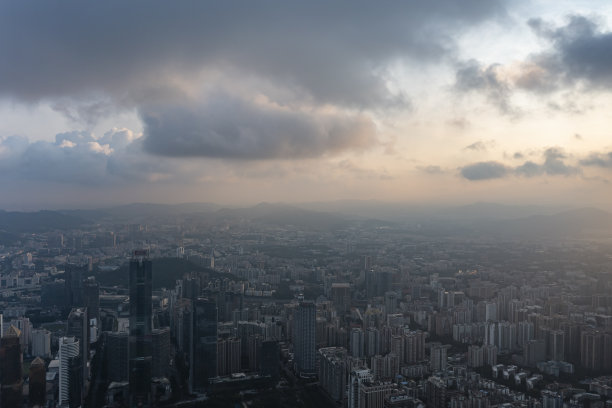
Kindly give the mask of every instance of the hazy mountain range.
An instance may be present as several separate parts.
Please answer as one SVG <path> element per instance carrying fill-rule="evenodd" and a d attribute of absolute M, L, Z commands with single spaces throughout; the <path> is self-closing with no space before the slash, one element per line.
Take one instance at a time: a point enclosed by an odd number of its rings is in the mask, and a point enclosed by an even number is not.
<path fill-rule="evenodd" d="M 189 203 L 173 205 L 140 203 L 90 210 L 71 210 L 24 212 L 14 212 L 0 211 L 0 232 L 5 233 L 37 232 L 84 227 L 104 222 L 129 223 L 156 223 L 179 222 L 187 220 L 209 224 L 222 223 L 252 223 L 266 225 L 291 226 L 308 230 L 330 230 L 358 224 L 372 226 L 395 226 L 448 234 L 478 234 L 519 237 L 523 235 L 528 237 L 541 236 L 549 237 L 608 236 L 612 233 L 612 213 L 594 208 L 570 209 L 559 207 L 501 205 L 492 203 L 478 203 L 462 206 L 436 207 L 422 207 L 372 201 L 337 201 L 331 202 L 306 203 L 295 205 L 264 203 L 249 207 L 239 208 L 225 207 L 210 203 Z"/>

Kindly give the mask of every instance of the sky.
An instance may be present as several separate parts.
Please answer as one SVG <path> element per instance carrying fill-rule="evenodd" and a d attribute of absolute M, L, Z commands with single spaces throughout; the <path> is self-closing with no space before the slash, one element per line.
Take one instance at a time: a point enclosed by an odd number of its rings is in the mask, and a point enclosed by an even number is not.
<path fill-rule="evenodd" d="M 136 202 L 176 203 L 191 202 L 249 205 L 264 201 L 286 203 L 350 199 L 450 205 L 480 201 L 519 204 L 590 206 L 612 209 L 612 4 L 603 1 L 449 0 L 400 2 L 394 1 L 194 1 L 174 2 L 151 0 L 89 2 L 52 0 L 44 2 L 0 2 L 0 209 L 89 208 Z"/>

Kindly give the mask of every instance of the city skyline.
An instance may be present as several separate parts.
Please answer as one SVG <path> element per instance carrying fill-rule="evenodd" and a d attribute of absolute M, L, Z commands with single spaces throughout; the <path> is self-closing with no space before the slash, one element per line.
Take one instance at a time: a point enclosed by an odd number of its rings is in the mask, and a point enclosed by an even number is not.
<path fill-rule="evenodd" d="M 106 2 L 87 6 L 76 2 L 0 4 L 0 96 L 0 208 L 23 210 L 50 208 L 91 208 L 135 202 L 173 203 L 210 201 L 226 205 L 249 205 L 264 201 L 293 203 L 350 199 L 429 204 L 488 202 L 610 208 L 609 184 L 612 166 L 612 140 L 608 132 L 612 64 L 607 56 L 612 48 L 611 5 L 594 1 L 527 2 L 471 1 L 461 3 L 442 1 L 404 5 L 357 3 L 256 3 L 190 4 Z"/>

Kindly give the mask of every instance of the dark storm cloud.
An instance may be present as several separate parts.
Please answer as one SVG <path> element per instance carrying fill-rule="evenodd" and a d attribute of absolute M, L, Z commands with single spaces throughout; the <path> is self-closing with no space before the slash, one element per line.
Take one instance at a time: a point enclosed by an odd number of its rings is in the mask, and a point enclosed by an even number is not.
<path fill-rule="evenodd" d="M 581 168 L 568 164 L 565 162 L 568 157 L 561 149 L 553 147 L 545 150 L 542 154 L 542 163 L 537 163 L 530 160 L 516 167 L 510 167 L 494 161 L 471 164 L 460 168 L 461 175 L 465 178 L 472 181 L 501 178 L 511 175 L 515 175 L 530 178 L 544 175 L 553 176 L 572 176 L 582 174 Z M 523 154 L 515 154 L 513 158 L 522 158 Z"/>
<path fill-rule="evenodd" d="M 206 97 L 204 101 L 147 106 L 140 109 L 140 113 L 144 126 L 144 148 L 150 153 L 174 157 L 197 157 L 224 158 L 245 160 L 309 158 L 338 153 L 348 150 L 363 150 L 377 144 L 375 125 L 364 116 L 337 114 L 315 114 L 311 112 L 301 112 L 244 100 L 237 97 L 219 93 Z"/>
<path fill-rule="evenodd" d="M 460 172 L 463 177 L 469 180 L 474 181 L 503 178 L 508 174 L 509 169 L 501 163 L 493 161 L 489 161 L 487 162 L 480 162 L 468 165 L 460 168 Z"/>
<path fill-rule="evenodd" d="M 489 0 L 442 0 L 412 3 L 352 1 L 325 2 L 321 1 L 224 1 L 220 2 L 112 1 L 98 2 L 63 1 L 29 2 L 0 2 L 0 94 L 28 101 L 48 98 L 110 94 L 139 100 L 153 88 L 163 90 L 164 84 L 179 77 L 190 78 L 202 69 L 235 70 L 240 74 L 265 78 L 280 87 L 299 91 L 320 102 L 359 107 L 394 105 L 406 103 L 405 96 L 392 94 L 386 87 L 384 75 L 386 64 L 406 58 L 417 58 L 420 62 L 437 60 L 454 51 L 453 34 L 486 19 L 503 14 L 501 2 Z M 56 108 L 72 114 L 75 109 L 60 103 Z M 89 108 L 94 114 L 105 107 L 90 103 Z"/>

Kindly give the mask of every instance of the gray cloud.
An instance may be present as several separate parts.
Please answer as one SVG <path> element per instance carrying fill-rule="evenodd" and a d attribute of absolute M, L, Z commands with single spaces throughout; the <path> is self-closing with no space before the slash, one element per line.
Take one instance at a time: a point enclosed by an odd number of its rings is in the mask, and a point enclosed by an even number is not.
<path fill-rule="evenodd" d="M 465 147 L 464 150 L 483 151 L 487 151 L 490 147 L 494 147 L 496 143 L 495 142 L 494 140 L 484 141 L 479 140 Z"/>
<path fill-rule="evenodd" d="M 557 77 L 565 83 L 573 84 L 577 81 L 584 81 L 596 87 L 609 88 L 612 84 L 612 32 L 602 30 L 596 19 L 578 15 L 568 16 L 568 23 L 560 27 L 555 27 L 541 19 L 532 19 L 527 22 L 537 35 L 552 42 L 553 48 L 549 53 L 541 54 L 533 58 L 546 69 L 551 77 Z"/>
<path fill-rule="evenodd" d="M 487 98 L 501 113 L 514 115 L 518 114 L 517 109 L 511 105 L 510 101 L 511 93 L 511 89 L 508 83 L 499 77 L 498 71 L 499 65 L 495 64 L 484 66 L 474 59 L 460 64 L 456 71 L 455 80 L 455 89 L 460 92 L 466 92 L 475 91 L 482 92 Z"/>
<path fill-rule="evenodd" d="M 515 167 L 507 166 L 501 163 L 493 161 L 471 164 L 460 168 L 460 172 L 463 177 L 469 180 L 481 180 L 497 178 L 502 178 L 513 174 L 515 175 L 529 178 L 543 175 L 554 176 L 572 176 L 581 174 L 582 172 L 580 168 L 566 163 L 567 155 L 559 148 L 553 147 L 545 150 L 542 154 L 543 161 L 539 163 L 529 160 L 520 165 Z M 517 152 L 513 155 L 515 159 L 524 158 L 522 154 Z"/>
<path fill-rule="evenodd" d="M 302 112 L 248 101 L 222 93 L 215 93 L 196 103 L 189 101 L 183 104 L 152 105 L 141 108 L 140 113 L 144 126 L 144 148 L 151 153 L 174 157 L 204 157 L 255 160 L 260 159 L 276 159 L 309 158 L 335 154 L 348 150 L 363 150 L 377 144 L 375 125 L 367 117 L 341 114 L 317 114 L 313 112 Z"/>
<path fill-rule="evenodd" d="M 475 181 L 502 178 L 507 175 L 509 171 L 508 167 L 498 162 L 492 161 L 480 162 L 468 165 L 460 168 L 460 172 L 463 177 L 469 180 Z"/>
<path fill-rule="evenodd" d="M 297 2 L 275 1 L 245 2 L 239 1 L 174 3 L 160 0 L 123 2 L 115 0 L 86 4 L 75 0 L 62 2 L 52 1 L 34 5 L 27 2 L 0 2 L 0 94 L 24 100 L 79 96 L 86 99 L 100 94 L 140 99 L 156 90 L 162 92 L 178 78 L 192 78 L 207 69 L 238 72 L 235 78 L 254 76 L 265 79 L 284 89 L 297 90 L 319 102 L 358 107 L 406 103 L 405 96 L 391 93 L 385 83 L 385 68 L 387 64 L 408 58 L 417 58 L 420 62 L 437 60 L 454 51 L 453 35 L 484 20 L 504 13 L 502 1 L 484 0 L 440 0 L 407 4 L 394 2 L 374 3 L 363 1 L 324 2 L 320 1 Z M 95 103 L 89 103 L 89 112 L 105 108 Z M 56 107 L 73 113 L 78 109 L 61 104 Z"/>
<path fill-rule="evenodd" d="M 146 181 L 153 181 L 151 176 L 172 178 L 180 177 L 179 169 L 167 162 L 152 159 L 143 153 L 140 142 L 130 131 L 123 129 L 114 129 L 97 140 L 90 132 L 76 131 L 58 134 L 53 142 L 40 141 L 30 142 L 24 138 L 16 136 L 0 139 L 0 180 L 14 182 L 25 180 L 84 186 L 99 186 Z"/>
<path fill-rule="evenodd" d="M 596 89 L 610 90 L 612 86 L 612 31 L 603 31 L 596 19 L 578 15 L 570 15 L 566 25 L 557 27 L 540 19 L 530 19 L 527 23 L 536 35 L 550 42 L 550 49 L 544 52 L 531 55 L 521 63 L 510 68 L 508 75 L 500 76 L 498 70 L 506 68 L 496 64 L 485 65 L 473 60 L 461 63 L 457 68 L 455 88 L 461 92 L 477 91 L 486 95 L 489 101 L 497 106 L 502 113 L 517 113 L 510 101 L 513 92 L 518 89 L 541 94 L 549 94 L 565 88 L 572 90 L 577 85 L 584 84 Z M 585 108 L 578 105 L 571 92 L 561 96 L 561 101 L 548 101 L 547 106 L 551 109 L 574 113 L 582 113 Z"/>
<path fill-rule="evenodd" d="M 605 153 L 593 153 L 584 159 L 580 160 L 580 164 L 584 166 L 592 166 L 604 168 L 612 168 L 612 152 Z"/>
<path fill-rule="evenodd" d="M 442 174 L 445 172 L 440 166 L 436 165 L 430 165 L 426 166 L 417 166 L 417 169 L 425 173 L 432 175 L 437 175 Z"/>

